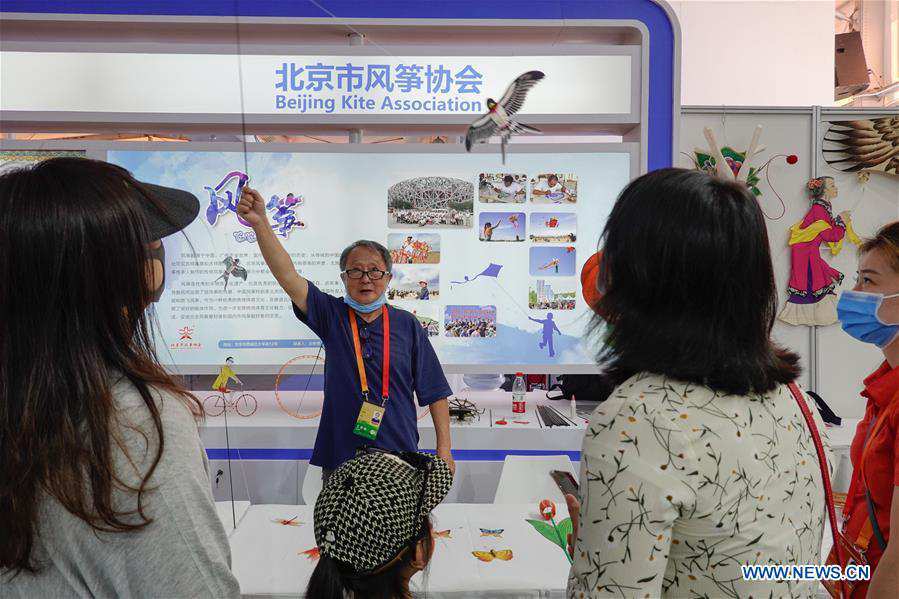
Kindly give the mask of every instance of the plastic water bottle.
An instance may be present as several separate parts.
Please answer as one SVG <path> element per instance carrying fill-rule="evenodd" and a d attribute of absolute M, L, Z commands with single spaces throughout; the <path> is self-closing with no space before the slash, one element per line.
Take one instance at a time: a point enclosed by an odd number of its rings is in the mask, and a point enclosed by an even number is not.
<path fill-rule="evenodd" d="M 525 397 L 526 387 L 523 373 L 517 371 L 512 388 L 512 401 L 513 405 L 512 410 L 513 413 L 525 413 Z"/>

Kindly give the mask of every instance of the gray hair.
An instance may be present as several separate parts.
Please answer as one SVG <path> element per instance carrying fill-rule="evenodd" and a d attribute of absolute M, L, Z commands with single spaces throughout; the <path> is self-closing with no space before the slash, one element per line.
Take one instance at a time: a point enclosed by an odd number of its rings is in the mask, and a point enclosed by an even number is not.
<path fill-rule="evenodd" d="M 355 248 L 363 247 L 376 252 L 380 255 L 384 262 L 388 273 L 392 271 L 393 262 L 390 253 L 385 246 L 377 242 L 369 240 L 359 240 L 346 247 L 342 252 L 339 261 L 340 270 L 345 272 L 349 255 Z"/>

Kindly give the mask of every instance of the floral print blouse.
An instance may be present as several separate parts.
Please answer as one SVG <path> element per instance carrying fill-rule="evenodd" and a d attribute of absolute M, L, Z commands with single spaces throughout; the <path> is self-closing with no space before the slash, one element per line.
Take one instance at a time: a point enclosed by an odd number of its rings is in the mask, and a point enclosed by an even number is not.
<path fill-rule="evenodd" d="M 580 467 L 581 515 L 574 560 L 568 583 L 568 597 L 732 598 L 815 597 L 821 588 L 817 582 L 757 582 L 742 580 L 741 564 L 819 564 L 826 510 L 817 453 L 803 416 L 787 385 L 763 395 L 727 396 L 706 387 L 645 373 L 630 378 L 593 412 L 584 440 Z M 812 401 L 808 402 L 829 457 L 830 452 L 823 424 Z"/>

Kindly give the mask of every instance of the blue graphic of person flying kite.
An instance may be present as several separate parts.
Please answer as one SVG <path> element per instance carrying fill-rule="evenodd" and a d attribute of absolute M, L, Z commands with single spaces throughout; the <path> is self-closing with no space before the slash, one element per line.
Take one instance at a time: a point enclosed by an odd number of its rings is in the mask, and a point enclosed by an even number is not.
<path fill-rule="evenodd" d="M 539 348 L 542 349 L 548 345 L 549 357 L 554 357 L 555 355 L 553 341 L 553 336 L 554 332 L 562 334 L 556 325 L 553 319 L 553 313 L 549 313 L 547 313 L 546 319 L 538 319 L 531 317 L 528 319 L 544 326 L 543 327 L 542 335 L 543 334 L 542 340 L 539 344 Z"/>

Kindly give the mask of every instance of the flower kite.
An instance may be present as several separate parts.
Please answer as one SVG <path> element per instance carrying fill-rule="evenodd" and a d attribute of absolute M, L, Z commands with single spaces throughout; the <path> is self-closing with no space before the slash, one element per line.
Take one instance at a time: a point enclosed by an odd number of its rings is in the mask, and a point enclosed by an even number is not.
<path fill-rule="evenodd" d="M 548 540 L 560 547 L 568 560 L 571 564 L 572 559 L 567 550 L 567 538 L 573 529 L 571 518 L 566 518 L 557 524 L 555 521 L 556 511 L 556 507 L 555 503 L 548 499 L 544 499 L 539 504 L 539 510 L 542 520 L 527 520 L 536 530 Z"/>

